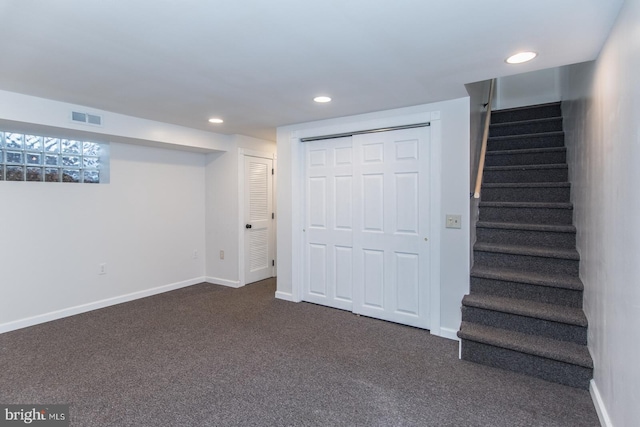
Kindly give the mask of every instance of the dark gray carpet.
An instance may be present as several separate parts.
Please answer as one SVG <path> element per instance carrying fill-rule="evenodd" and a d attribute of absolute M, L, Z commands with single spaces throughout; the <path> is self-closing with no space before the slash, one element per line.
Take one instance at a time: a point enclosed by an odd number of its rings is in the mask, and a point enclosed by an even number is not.
<path fill-rule="evenodd" d="M 458 359 L 458 342 L 431 336 L 429 332 L 305 303 L 290 303 L 274 299 L 275 280 L 268 280 L 239 289 L 203 284 L 0 335 L 0 403 L 52 403 L 71 404 L 72 426 L 522 426 L 599 426 L 589 392 Z"/>

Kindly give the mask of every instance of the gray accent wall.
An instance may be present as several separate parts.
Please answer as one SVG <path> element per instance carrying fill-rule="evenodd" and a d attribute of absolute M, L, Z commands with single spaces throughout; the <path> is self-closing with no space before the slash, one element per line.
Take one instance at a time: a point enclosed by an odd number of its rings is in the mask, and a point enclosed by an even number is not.
<path fill-rule="evenodd" d="M 577 246 L 581 256 L 580 276 L 585 286 L 584 309 L 589 321 L 588 345 L 595 365 L 592 393 L 603 424 L 618 426 L 636 425 L 640 416 L 640 396 L 638 387 L 640 368 L 637 362 L 640 346 L 638 335 L 640 328 L 640 173 L 640 83 L 637 76 L 640 71 L 640 44 L 638 34 L 640 19 L 640 0 L 627 0 L 609 37 L 596 61 L 564 67 L 562 73 L 563 111 L 574 212 L 574 222 L 577 227 Z"/>

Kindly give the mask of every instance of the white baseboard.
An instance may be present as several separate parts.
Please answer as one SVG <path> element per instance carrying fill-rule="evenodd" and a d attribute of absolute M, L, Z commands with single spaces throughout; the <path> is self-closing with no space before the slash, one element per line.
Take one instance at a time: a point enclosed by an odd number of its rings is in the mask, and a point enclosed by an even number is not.
<path fill-rule="evenodd" d="M 458 341 L 459 341 L 459 339 L 457 335 L 457 329 L 454 329 L 441 327 L 439 333 L 437 334 L 432 334 L 434 335 L 453 340 Z"/>
<path fill-rule="evenodd" d="M 208 283 L 225 286 L 235 288 L 239 288 L 242 286 L 239 281 L 233 281 L 225 279 L 213 277 L 210 277 L 210 276 L 205 278 Z"/>
<path fill-rule="evenodd" d="M 76 306 L 63 309 L 10 322 L 0 324 L 0 333 L 8 332 L 32 326 L 67 317 L 135 300 L 198 284 L 205 281 L 204 277 L 197 278 L 136 292 Z"/>
<path fill-rule="evenodd" d="M 294 299 L 293 294 L 280 291 L 276 291 L 275 296 L 276 299 L 279 299 L 291 302 L 299 302 Z"/>
<path fill-rule="evenodd" d="M 613 423 L 612 423 L 605 405 L 601 395 L 597 386 L 593 378 L 590 382 L 589 390 L 600 422 L 603 427 L 613 427 Z"/>

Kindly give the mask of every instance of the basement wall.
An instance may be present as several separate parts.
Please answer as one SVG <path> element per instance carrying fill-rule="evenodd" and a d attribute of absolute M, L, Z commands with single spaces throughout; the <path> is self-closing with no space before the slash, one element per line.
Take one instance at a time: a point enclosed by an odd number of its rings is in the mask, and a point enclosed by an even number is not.
<path fill-rule="evenodd" d="M 626 0 L 617 21 L 597 60 L 593 62 L 569 66 L 563 69 L 563 109 L 574 210 L 574 222 L 577 227 L 577 246 L 581 257 L 580 276 L 585 286 L 584 309 L 589 321 L 588 345 L 594 360 L 595 368 L 591 391 L 603 425 L 620 426 L 637 425 L 640 415 L 640 367 L 638 363 L 640 320 L 640 193 L 637 186 L 640 181 L 640 82 L 640 0 Z"/>
<path fill-rule="evenodd" d="M 240 150 L 275 154 L 275 143 L 239 135 L 223 135 L 0 90 L 0 130 L 110 142 L 110 183 L 97 185 L 20 182 L 0 182 L 0 222 L 3 226 L 0 246 L 0 333 L 205 281 L 236 287 L 242 282 L 239 272 L 239 192 L 238 161 Z M 70 111 L 89 112 L 103 117 L 103 126 L 90 126 L 70 122 Z M 219 250 L 225 250 L 225 260 L 219 263 Z M 106 274 L 98 275 L 101 264 L 106 264 Z"/>
<path fill-rule="evenodd" d="M 110 184 L 84 184 L 25 182 L 0 182 L 2 236 L 0 240 L 0 332 L 7 331 L 201 282 L 205 275 L 205 158 L 203 154 L 117 143 L 110 143 Z M 104 263 L 106 274 L 99 275 L 99 266 Z"/>

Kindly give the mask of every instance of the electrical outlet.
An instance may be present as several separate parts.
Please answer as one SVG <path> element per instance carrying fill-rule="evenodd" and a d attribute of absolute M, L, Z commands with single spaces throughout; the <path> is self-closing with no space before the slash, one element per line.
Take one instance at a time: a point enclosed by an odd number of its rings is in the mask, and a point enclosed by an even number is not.
<path fill-rule="evenodd" d="M 198 259 L 198 251 L 196 250 L 194 250 L 192 255 L 192 259 Z"/>
<path fill-rule="evenodd" d="M 452 215 L 448 214 L 447 216 L 446 214 L 446 228 L 449 228 L 460 229 L 462 224 L 461 223 L 461 215 Z"/>
<path fill-rule="evenodd" d="M 107 274 L 106 269 L 106 263 L 100 263 L 98 267 L 98 275 L 103 275 Z"/>
<path fill-rule="evenodd" d="M 220 250 L 219 255 L 220 260 L 224 260 L 224 255 L 225 257 L 224 250 Z"/>

